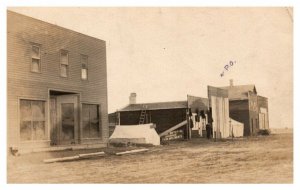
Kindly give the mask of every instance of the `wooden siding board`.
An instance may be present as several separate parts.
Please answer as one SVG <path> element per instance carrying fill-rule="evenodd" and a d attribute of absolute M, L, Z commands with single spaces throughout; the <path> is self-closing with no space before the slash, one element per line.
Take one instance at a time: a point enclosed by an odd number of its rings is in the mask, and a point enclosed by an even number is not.
<path fill-rule="evenodd" d="M 244 124 L 244 136 L 249 136 L 250 134 L 250 120 L 249 109 L 248 100 L 230 100 L 229 103 L 229 117 L 233 119 Z"/>
<path fill-rule="evenodd" d="M 162 133 L 162 132 L 179 123 L 185 120 L 186 120 L 186 109 L 164 109 L 160 110 L 147 110 L 147 114 L 151 114 L 151 122 L 156 124 L 156 130 L 158 133 Z M 120 117 L 121 125 L 135 125 L 139 123 L 139 119 L 141 111 L 123 111 L 125 112 L 120 112 Z"/>
<path fill-rule="evenodd" d="M 258 96 L 258 110 L 260 110 L 260 108 L 266 108 L 267 112 L 266 119 L 266 121 L 267 119 L 266 126 L 264 127 L 269 128 L 269 115 L 268 102 L 268 98 L 260 96 Z"/>

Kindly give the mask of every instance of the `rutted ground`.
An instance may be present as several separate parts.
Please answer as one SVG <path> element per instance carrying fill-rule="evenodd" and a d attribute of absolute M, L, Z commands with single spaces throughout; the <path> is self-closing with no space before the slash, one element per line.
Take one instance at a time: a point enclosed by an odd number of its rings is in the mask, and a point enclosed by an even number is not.
<path fill-rule="evenodd" d="M 63 156 L 76 155 L 80 151 L 72 151 L 45 153 L 38 153 L 23 155 L 16 157 L 8 156 L 8 183 L 293 183 L 293 133 L 287 133 L 285 134 L 274 134 L 270 136 L 263 136 L 230 140 L 219 142 L 208 141 L 205 139 L 196 139 L 189 141 L 181 141 L 158 147 L 151 147 L 149 152 L 139 154 L 118 156 L 111 155 L 95 159 L 91 159 L 69 162 L 65 162 L 46 164 L 42 162 L 42 159 Z M 87 152 L 94 152 L 100 150 L 88 150 Z"/>

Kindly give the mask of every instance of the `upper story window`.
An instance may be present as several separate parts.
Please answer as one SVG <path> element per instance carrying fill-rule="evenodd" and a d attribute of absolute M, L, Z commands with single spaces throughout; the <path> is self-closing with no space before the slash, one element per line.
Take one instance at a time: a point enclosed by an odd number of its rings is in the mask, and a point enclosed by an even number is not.
<path fill-rule="evenodd" d="M 40 46 L 36 45 L 32 45 L 31 54 L 32 60 L 31 67 L 31 71 L 34 72 L 40 73 L 41 71 L 41 59 Z"/>
<path fill-rule="evenodd" d="M 69 55 L 67 51 L 63 50 L 61 50 L 60 53 L 60 76 L 64 77 L 68 77 L 69 69 L 69 58 L 68 54 Z"/>
<path fill-rule="evenodd" d="M 84 55 L 81 55 L 81 66 L 82 64 L 81 73 L 81 79 L 86 80 L 87 80 L 88 76 L 88 56 Z"/>

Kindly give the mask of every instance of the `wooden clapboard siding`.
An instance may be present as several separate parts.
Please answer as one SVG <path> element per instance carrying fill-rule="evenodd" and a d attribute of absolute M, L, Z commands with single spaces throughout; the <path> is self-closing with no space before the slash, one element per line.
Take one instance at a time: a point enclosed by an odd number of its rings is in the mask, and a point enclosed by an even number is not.
<path fill-rule="evenodd" d="M 254 105 L 256 104 L 257 106 L 257 95 L 253 95 L 248 98 L 249 99 L 239 100 L 230 100 L 229 103 L 229 112 L 230 118 L 231 118 L 244 124 L 244 136 L 254 135 L 257 134 L 258 130 L 259 130 L 259 126 L 257 122 L 258 120 L 258 109 L 253 108 L 255 109 L 250 108 L 250 104 Z M 253 121 L 253 132 L 252 129 L 252 119 Z"/>
<path fill-rule="evenodd" d="M 160 137 L 164 136 L 173 131 L 183 126 L 186 126 L 187 124 L 187 120 L 185 120 L 183 121 L 178 124 L 174 126 L 159 134 Z"/>
<path fill-rule="evenodd" d="M 250 125 L 249 112 L 249 108 L 248 101 L 247 99 L 245 100 L 230 100 L 229 103 L 229 117 L 233 119 L 244 124 L 244 136 L 248 136 L 251 134 L 250 131 Z"/>
<path fill-rule="evenodd" d="M 178 109 L 169 109 L 151 110 L 147 110 L 148 117 L 150 114 L 151 116 L 151 122 L 156 124 L 156 128 L 155 128 L 158 134 L 162 133 L 163 132 L 177 124 L 185 120 L 186 120 L 186 109 L 180 108 L 176 108 Z M 121 125 L 136 125 L 139 123 L 139 119 L 141 111 L 121 111 L 120 114 L 120 119 Z"/>
<path fill-rule="evenodd" d="M 259 129 L 259 116 L 260 108 L 262 107 L 268 109 L 268 102 L 267 98 L 260 96 L 257 95 L 257 91 L 255 85 L 237 85 L 239 86 L 234 86 L 220 87 L 228 90 L 229 100 L 230 117 L 237 121 L 244 123 L 244 135 L 247 136 L 251 135 L 255 135 L 258 133 Z"/>
<path fill-rule="evenodd" d="M 269 115 L 268 104 L 268 98 L 262 96 L 258 96 L 258 109 L 260 114 L 260 108 L 265 108 L 267 110 L 267 114 L 265 116 L 266 121 L 265 125 L 265 129 L 266 127 L 268 130 L 269 126 L 269 117 L 268 113 Z"/>
<path fill-rule="evenodd" d="M 152 110 L 151 113 L 151 121 L 157 125 L 156 130 L 159 134 L 163 132 L 177 124 L 185 120 L 186 120 L 186 109 L 184 109 L 180 108 L 182 109 L 177 109 L 159 110 Z"/>
<path fill-rule="evenodd" d="M 80 102 L 101 104 L 102 141 L 106 142 L 108 138 L 107 89 L 106 47 L 105 41 L 92 37 L 64 28 L 13 12 L 8 10 L 7 15 L 7 104 L 8 117 L 8 146 L 19 144 L 19 135 L 18 104 L 19 98 L 41 99 L 46 101 L 46 110 L 48 110 L 49 89 L 55 89 L 80 93 Z M 40 45 L 41 55 L 41 73 L 35 73 L 31 72 L 31 51 L 32 43 Z M 66 79 L 60 76 L 60 50 L 67 50 L 69 53 L 69 75 Z M 80 58 L 81 54 L 88 56 L 88 80 L 81 80 L 81 65 Z M 49 127 L 47 121 L 46 128 Z"/>
<path fill-rule="evenodd" d="M 258 109 L 257 98 L 257 94 L 254 92 L 249 92 L 248 98 L 249 100 L 249 113 L 251 130 L 250 130 L 252 135 L 254 135 L 258 134 L 259 128 L 258 119 Z"/>

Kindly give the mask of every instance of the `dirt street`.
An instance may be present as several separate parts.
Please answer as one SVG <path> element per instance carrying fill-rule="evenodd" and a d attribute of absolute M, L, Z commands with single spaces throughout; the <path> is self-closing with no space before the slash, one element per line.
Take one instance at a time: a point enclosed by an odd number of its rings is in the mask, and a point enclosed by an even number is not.
<path fill-rule="evenodd" d="M 194 139 L 190 141 L 179 141 L 157 147 L 151 147 L 148 152 L 131 155 L 126 155 L 120 156 L 110 155 L 100 158 L 68 162 L 46 164 L 42 162 L 43 159 L 70 155 L 75 155 L 83 151 L 72 151 L 25 154 L 18 157 L 8 156 L 8 183 L 293 183 L 293 133 L 286 133 L 284 134 L 273 134 L 270 136 L 263 136 L 231 140 L 227 140 L 220 142 L 207 141 L 206 139 Z M 95 152 L 100 150 L 89 150 L 83 152 Z M 108 152 L 112 150 L 107 149 Z"/>

